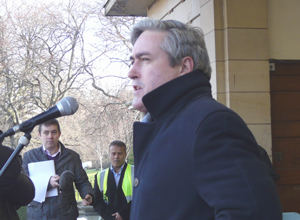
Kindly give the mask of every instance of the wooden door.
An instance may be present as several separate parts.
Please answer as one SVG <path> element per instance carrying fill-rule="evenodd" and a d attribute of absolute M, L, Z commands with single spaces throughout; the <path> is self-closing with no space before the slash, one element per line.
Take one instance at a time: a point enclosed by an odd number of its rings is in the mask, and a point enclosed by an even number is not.
<path fill-rule="evenodd" d="M 282 205 L 283 212 L 296 212 L 300 213 L 300 61 L 269 61 L 275 64 L 275 71 L 270 71 L 270 83 L 271 105 L 272 140 L 273 163 L 275 170 L 280 177 L 280 179 L 277 183 L 277 187 Z"/>

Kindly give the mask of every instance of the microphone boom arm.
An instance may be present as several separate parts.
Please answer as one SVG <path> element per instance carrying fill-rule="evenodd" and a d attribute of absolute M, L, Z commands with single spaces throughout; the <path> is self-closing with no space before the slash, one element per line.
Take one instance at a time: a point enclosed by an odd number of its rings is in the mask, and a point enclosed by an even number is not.
<path fill-rule="evenodd" d="M 1 181 L 1 180 L 12 163 L 17 157 L 24 147 L 25 145 L 26 147 L 29 143 L 31 138 L 30 130 L 30 132 L 25 133 L 19 140 L 19 144 L 18 146 L 13 152 L 8 159 L 2 168 L 0 172 L 0 183 Z"/>

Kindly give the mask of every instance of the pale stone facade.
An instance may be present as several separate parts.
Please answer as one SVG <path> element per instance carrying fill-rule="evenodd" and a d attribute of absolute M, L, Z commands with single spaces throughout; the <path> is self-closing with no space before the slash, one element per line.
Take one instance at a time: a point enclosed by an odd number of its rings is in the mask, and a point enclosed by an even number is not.
<path fill-rule="evenodd" d="M 199 27 L 203 30 L 213 71 L 211 80 L 213 95 L 215 99 L 237 112 L 245 121 L 255 136 L 259 144 L 265 148 L 271 157 L 272 151 L 270 88 L 269 59 L 288 59 L 293 60 L 300 59 L 299 47 L 300 31 L 299 25 L 300 17 L 299 9 L 300 4 L 299 0 L 180 0 L 108 0 L 109 10 L 114 11 L 115 15 L 146 15 L 150 18 L 159 19 L 173 19 Z M 148 5 L 147 10 L 141 11 L 141 6 Z"/>

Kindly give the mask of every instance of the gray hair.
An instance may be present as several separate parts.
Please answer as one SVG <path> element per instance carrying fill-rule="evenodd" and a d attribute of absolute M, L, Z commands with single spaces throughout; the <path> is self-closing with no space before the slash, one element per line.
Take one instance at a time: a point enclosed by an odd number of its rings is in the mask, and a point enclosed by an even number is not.
<path fill-rule="evenodd" d="M 194 69 L 201 69 L 210 79 L 211 73 L 211 69 L 210 62 L 205 43 L 204 39 L 204 35 L 201 29 L 197 27 L 193 27 L 175 20 L 164 20 L 144 19 L 135 24 L 132 29 L 131 34 L 131 38 L 130 40 L 133 46 L 137 40 L 142 33 L 147 30 L 152 31 L 157 31 L 166 32 L 167 34 L 164 40 L 160 46 L 162 50 L 168 54 L 170 62 L 170 66 L 173 67 L 178 64 L 181 64 L 182 58 L 189 56 L 193 59 L 194 63 Z"/>

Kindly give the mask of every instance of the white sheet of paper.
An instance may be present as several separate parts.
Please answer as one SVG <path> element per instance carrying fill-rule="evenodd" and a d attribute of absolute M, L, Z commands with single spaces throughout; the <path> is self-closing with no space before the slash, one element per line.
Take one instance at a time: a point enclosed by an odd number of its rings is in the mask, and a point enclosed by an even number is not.
<path fill-rule="evenodd" d="M 51 176 L 55 175 L 55 168 L 54 161 L 52 160 L 47 160 L 49 161 L 44 161 L 29 163 L 28 165 L 29 175 L 31 179 L 35 186 L 35 197 L 33 200 L 40 203 L 45 201 L 45 197 L 49 197 L 56 196 L 58 195 L 58 191 L 56 187 L 52 189 L 47 192 L 47 188 L 49 180 Z"/>

